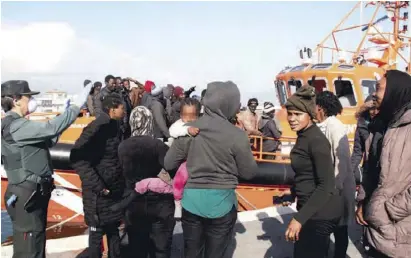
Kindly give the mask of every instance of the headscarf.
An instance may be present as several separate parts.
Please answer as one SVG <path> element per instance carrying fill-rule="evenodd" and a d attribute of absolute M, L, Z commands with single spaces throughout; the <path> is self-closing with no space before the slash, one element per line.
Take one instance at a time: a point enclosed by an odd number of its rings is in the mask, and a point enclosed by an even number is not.
<path fill-rule="evenodd" d="M 151 93 L 152 88 L 155 86 L 155 83 L 151 81 L 148 81 L 148 79 L 145 83 L 144 88 L 146 92 Z"/>
<path fill-rule="evenodd" d="M 150 110 L 147 108 L 143 106 L 136 106 L 132 111 L 130 115 L 130 119 L 129 124 L 130 122 L 131 132 L 132 136 L 154 136 L 153 129 L 153 116 Z"/>
<path fill-rule="evenodd" d="M 391 122 L 395 122 L 394 119 L 398 119 L 400 117 L 396 114 L 411 102 L 411 76 L 404 72 L 396 70 L 389 70 L 386 74 L 386 87 L 384 97 L 380 106 L 379 111 L 380 109 L 379 117 L 383 120 L 385 124 L 389 124 Z"/>
<path fill-rule="evenodd" d="M 316 116 L 316 108 L 315 91 L 314 87 L 308 85 L 304 85 L 306 86 L 301 87 L 289 98 L 285 104 L 285 107 L 290 110 L 295 110 L 303 112 L 308 113 L 313 120 Z"/>

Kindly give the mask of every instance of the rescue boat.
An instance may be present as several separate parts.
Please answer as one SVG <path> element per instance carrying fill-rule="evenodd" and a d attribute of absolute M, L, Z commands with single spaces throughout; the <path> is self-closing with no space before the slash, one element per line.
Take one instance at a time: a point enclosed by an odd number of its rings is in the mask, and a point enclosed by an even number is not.
<path fill-rule="evenodd" d="M 294 173 L 290 166 L 289 153 L 296 139 L 296 134 L 290 130 L 286 117 L 285 102 L 298 88 L 305 84 L 313 85 L 317 92 L 328 90 L 334 92 L 340 97 L 347 97 L 343 94 L 351 94 L 351 101 L 338 118 L 347 126 L 347 133 L 352 145 L 356 127 L 356 120 L 354 115 L 358 107 L 363 104 L 366 97 L 375 91 L 376 77 L 382 76 L 385 70 L 392 69 L 397 69 L 397 58 L 402 59 L 407 66 L 408 72 L 411 72 L 410 58 L 406 59 L 401 51 L 411 45 L 411 38 L 406 36 L 407 28 L 405 24 L 400 31 L 400 22 L 408 20 L 408 12 L 403 12 L 409 5 L 405 0 L 395 2 L 370 2 L 366 3 L 358 2 L 333 30 L 316 47 L 314 51 L 309 48 L 301 49 L 300 53 L 301 63 L 295 66 L 287 67 L 278 73 L 274 80 L 274 85 L 278 99 L 282 107 L 276 114 L 283 129 L 282 146 L 281 150 L 274 153 L 263 153 L 262 148 L 263 137 L 251 136 L 252 150 L 259 167 L 259 171 L 257 177 L 249 181 L 241 181 L 236 190 L 238 197 L 240 211 L 264 208 L 273 206 L 273 198 L 292 184 Z M 80 179 L 69 163 L 69 156 L 71 147 L 80 135 L 84 127 L 94 119 L 83 112 L 75 122 L 62 134 L 58 143 L 51 151 L 55 171 L 54 176 L 57 188 L 53 191 L 48 212 L 48 221 L 57 224 L 84 223 Z M 342 49 L 342 45 L 338 43 L 336 35 L 341 32 L 356 29 L 363 30 L 363 35 L 355 50 Z M 357 11 L 364 7 L 374 9 L 373 15 L 367 23 L 357 25 L 344 28 L 342 24 Z M 31 114 L 30 119 L 45 120 L 55 117 L 56 113 Z M 386 20 L 392 23 L 393 31 L 384 33 L 377 25 Z M 1 173 L 1 179 L 2 201 L 7 185 L 7 176 L 2 168 Z M 352 53 L 351 61 L 340 56 L 334 62 L 334 56 L 343 53 Z M 331 51 L 331 61 L 327 62 L 323 61 L 325 50 Z M 374 51 L 375 47 L 363 47 L 366 40 L 377 46 L 378 51 Z M 383 17 L 377 19 L 380 10 L 386 13 Z M 313 52 L 317 53 L 317 62 L 313 62 Z M 275 160 L 266 156 L 281 156 Z M 5 209 L 4 200 L 1 209 Z M 326 44 L 331 41 L 331 46 Z"/>

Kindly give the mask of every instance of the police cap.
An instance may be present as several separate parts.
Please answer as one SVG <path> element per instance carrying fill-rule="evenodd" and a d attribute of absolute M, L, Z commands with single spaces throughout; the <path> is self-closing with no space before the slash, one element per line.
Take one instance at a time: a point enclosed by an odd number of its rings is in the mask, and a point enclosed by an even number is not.
<path fill-rule="evenodd" d="M 7 96 L 25 95 L 27 96 L 36 95 L 40 93 L 40 92 L 30 90 L 28 82 L 24 80 L 10 80 L 1 84 L 1 95 L 2 97 Z"/>

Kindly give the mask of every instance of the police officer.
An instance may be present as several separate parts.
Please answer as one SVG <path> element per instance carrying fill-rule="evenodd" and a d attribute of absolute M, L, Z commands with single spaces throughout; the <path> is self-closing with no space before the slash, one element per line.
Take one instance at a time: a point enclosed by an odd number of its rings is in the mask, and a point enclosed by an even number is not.
<path fill-rule="evenodd" d="M 6 114 L 1 123 L 1 157 L 8 179 L 8 186 L 4 197 L 8 213 L 11 218 L 13 226 L 13 247 L 14 251 L 13 258 L 45 258 L 47 211 L 48 205 L 54 185 L 52 176 L 53 172 L 49 150 L 57 141 L 59 135 L 71 125 L 79 115 L 80 108 L 86 101 L 90 86 L 83 89 L 78 102 L 69 106 L 69 101 L 65 112 L 60 115 L 46 122 L 29 120 L 24 117 L 36 109 L 36 101 L 32 96 L 40 93 L 30 90 L 28 82 L 21 80 L 11 80 L 1 84 L 1 105 Z"/>

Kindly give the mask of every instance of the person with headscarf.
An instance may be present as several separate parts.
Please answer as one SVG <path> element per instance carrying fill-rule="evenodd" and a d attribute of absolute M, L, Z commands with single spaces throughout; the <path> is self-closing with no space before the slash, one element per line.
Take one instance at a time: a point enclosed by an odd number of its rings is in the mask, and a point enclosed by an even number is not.
<path fill-rule="evenodd" d="M 391 257 L 400 258 L 411 257 L 411 243 L 410 239 L 411 231 L 411 132 L 411 76 L 406 73 L 396 70 L 389 70 L 377 83 L 376 91 L 373 95 L 376 107 L 379 111 L 378 118 L 384 127 L 381 138 L 376 146 L 371 146 L 370 150 L 379 153 L 379 160 L 375 171 L 368 171 L 378 178 L 378 181 L 364 176 L 362 185 L 365 189 L 365 194 L 358 204 L 357 215 L 357 221 L 365 227 L 366 244 L 369 248 L 369 256 L 374 257 Z"/>
<path fill-rule="evenodd" d="M 336 188 L 342 192 L 343 198 L 344 211 L 338 226 L 333 233 L 334 233 L 335 241 L 334 258 L 345 258 L 349 242 L 348 229 L 354 222 L 355 206 L 355 197 L 356 187 L 354 174 L 352 170 L 351 163 L 350 147 L 345 125 L 335 117 L 343 112 L 343 107 L 335 94 L 329 91 L 324 91 L 316 95 L 317 115 L 317 125 L 327 138 L 331 145 L 331 156 L 333 161 L 335 176 Z"/>
<path fill-rule="evenodd" d="M 282 133 L 276 125 L 274 120 L 275 114 L 276 109 L 273 104 L 269 102 L 265 102 L 264 105 L 263 114 L 260 121 L 259 125 L 259 129 L 262 133 L 263 137 L 267 137 L 271 139 L 264 139 L 262 148 L 263 152 L 275 152 L 279 147 L 281 143 L 278 139 L 281 137 Z M 269 156 L 266 158 L 275 158 L 275 156 Z"/>
<path fill-rule="evenodd" d="M 294 258 L 321 257 L 327 257 L 329 244 L 329 238 L 337 226 L 342 214 L 342 199 L 340 193 L 336 188 L 333 161 L 332 160 L 330 143 L 320 129 L 313 121 L 316 117 L 316 112 L 315 89 L 310 86 L 303 86 L 296 91 L 287 101 L 285 105 L 287 109 L 287 118 L 291 129 L 297 133 L 297 140 L 290 154 L 291 165 L 295 173 L 291 194 L 292 199 L 297 198 L 297 209 L 298 211 L 290 222 L 285 233 L 286 241 L 294 241 Z"/>
<path fill-rule="evenodd" d="M 232 82 L 215 82 L 209 83 L 203 101 L 205 112 L 203 116 L 188 125 L 199 128 L 199 134 L 194 137 L 182 137 L 175 139 L 165 157 L 164 163 L 166 171 L 171 171 L 178 168 L 185 160 L 189 176 L 184 191 L 182 201 L 182 222 L 184 242 L 184 252 L 186 257 L 222 258 L 226 253 L 228 247 L 233 237 L 233 232 L 237 217 L 237 201 L 235 189 L 238 184 L 239 178 L 250 179 L 256 175 L 258 168 L 251 151 L 247 135 L 230 122 L 231 118 L 237 114 L 240 106 L 240 93 L 237 85 Z"/>
<path fill-rule="evenodd" d="M 129 244 L 133 257 L 140 258 L 146 258 L 147 256 L 161 258 L 166 258 L 171 256 L 171 248 L 173 232 L 175 222 L 174 217 L 175 207 L 173 194 L 169 186 L 167 191 L 167 185 L 170 186 L 170 177 L 164 169 L 164 158 L 168 150 L 168 146 L 160 140 L 154 137 L 154 118 L 150 110 L 143 106 L 138 106 L 131 111 L 130 122 L 131 132 L 132 136 L 121 143 L 118 149 L 118 154 L 123 171 L 126 184 L 126 191 L 131 192 L 135 192 L 137 182 L 150 178 L 160 177 L 164 182 L 162 190 L 154 192 L 149 189 L 143 194 L 139 194 L 134 197 L 130 205 L 127 205 L 125 217 Z M 170 175 L 174 176 L 175 171 L 170 170 Z"/>
<path fill-rule="evenodd" d="M 157 86 L 153 84 L 151 89 L 151 93 L 144 92 L 140 103 L 141 106 L 144 106 L 150 110 L 153 116 L 154 122 L 154 130 L 153 128 L 154 137 L 160 139 L 164 141 L 170 137 L 169 130 L 167 125 L 166 104 L 164 98 L 163 92 L 163 88 Z"/>

